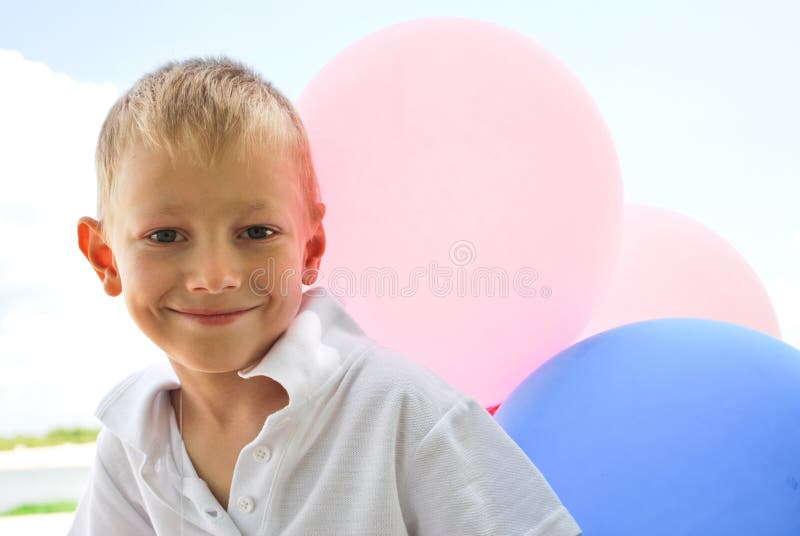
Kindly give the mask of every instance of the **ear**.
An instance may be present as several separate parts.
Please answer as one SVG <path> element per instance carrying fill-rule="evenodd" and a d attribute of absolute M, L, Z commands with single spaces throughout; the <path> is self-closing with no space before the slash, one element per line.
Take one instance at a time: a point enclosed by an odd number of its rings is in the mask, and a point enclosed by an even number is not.
<path fill-rule="evenodd" d="M 301 280 L 304 285 L 311 285 L 316 281 L 322 256 L 325 252 L 326 242 L 325 232 L 322 222 L 326 209 L 324 203 L 317 203 L 315 213 L 312 222 L 312 231 L 308 240 L 305 246 L 305 258 Z"/>
<path fill-rule="evenodd" d="M 107 294 L 113 297 L 119 295 L 122 290 L 122 286 L 114 256 L 110 246 L 105 241 L 102 235 L 99 222 L 89 217 L 80 217 L 78 224 L 78 245 L 81 251 L 98 275 Z"/>

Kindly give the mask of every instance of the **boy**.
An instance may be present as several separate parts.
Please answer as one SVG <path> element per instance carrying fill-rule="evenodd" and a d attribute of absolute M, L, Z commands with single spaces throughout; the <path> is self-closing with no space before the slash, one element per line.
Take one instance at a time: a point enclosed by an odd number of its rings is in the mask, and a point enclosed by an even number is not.
<path fill-rule="evenodd" d="M 171 62 L 142 78 L 112 107 L 100 133 L 97 151 L 99 221 L 84 216 L 78 223 L 79 246 L 110 296 L 124 295 L 126 306 L 139 328 L 167 354 L 169 365 L 150 367 L 124 380 L 98 405 L 97 416 L 103 423 L 89 485 L 76 513 L 70 535 L 220 534 L 229 535 L 532 535 L 575 536 L 581 531 L 537 469 L 484 409 L 425 368 L 370 340 L 331 294 L 322 287 L 302 291 L 302 285 L 313 285 L 325 249 L 324 214 L 305 132 L 293 105 L 255 72 L 225 57 Z"/>

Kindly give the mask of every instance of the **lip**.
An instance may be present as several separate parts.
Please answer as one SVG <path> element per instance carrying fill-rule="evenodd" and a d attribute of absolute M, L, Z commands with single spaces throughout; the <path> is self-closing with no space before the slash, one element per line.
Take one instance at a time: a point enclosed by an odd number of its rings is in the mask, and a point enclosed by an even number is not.
<path fill-rule="evenodd" d="M 176 312 L 198 316 L 213 316 L 226 315 L 243 312 L 253 309 L 256 306 L 252 307 L 229 309 L 221 309 L 217 310 L 211 309 L 172 309 Z"/>
<path fill-rule="evenodd" d="M 257 307 L 250 307 L 252 308 L 240 309 L 217 310 L 199 309 L 172 310 L 181 316 L 187 319 L 205 326 L 220 326 L 229 324 L 244 316 L 248 312 L 253 310 Z M 186 312 L 188 311 L 204 311 L 201 313 Z M 211 314 L 207 313 L 211 310 Z"/>

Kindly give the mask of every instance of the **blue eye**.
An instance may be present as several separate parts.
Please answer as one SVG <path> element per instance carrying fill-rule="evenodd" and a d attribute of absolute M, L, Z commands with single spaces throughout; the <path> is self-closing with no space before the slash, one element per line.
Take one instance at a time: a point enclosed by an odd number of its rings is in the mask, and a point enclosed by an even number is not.
<path fill-rule="evenodd" d="M 248 228 L 246 232 L 254 229 L 265 232 L 270 234 L 263 235 L 261 232 L 255 234 L 257 236 L 250 236 L 250 238 L 258 239 L 262 239 L 267 238 L 275 234 L 275 231 L 267 227 L 263 226 L 253 226 Z"/>
<path fill-rule="evenodd" d="M 177 236 L 182 236 L 176 230 L 170 229 L 162 229 L 154 232 L 147 237 L 150 239 L 155 236 L 157 237 L 154 241 L 158 243 L 174 243 Z M 248 235 L 249 238 L 256 240 L 263 240 L 275 234 L 274 230 L 264 226 L 252 226 L 245 231 Z M 259 231 L 255 233 L 250 233 L 251 229 Z M 161 239 L 157 238 L 160 236 Z"/>
<path fill-rule="evenodd" d="M 162 238 L 167 236 L 167 240 L 163 241 L 158 239 L 155 240 L 155 242 L 162 243 L 172 243 L 174 240 L 169 240 L 169 236 L 173 238 L 177 235 L 177 231 L 170 229 L 165 229 L 161 230 L 158 230 L 147 237 L 151 238 L 154 236 L 158 236 L 159 234 Z"/>

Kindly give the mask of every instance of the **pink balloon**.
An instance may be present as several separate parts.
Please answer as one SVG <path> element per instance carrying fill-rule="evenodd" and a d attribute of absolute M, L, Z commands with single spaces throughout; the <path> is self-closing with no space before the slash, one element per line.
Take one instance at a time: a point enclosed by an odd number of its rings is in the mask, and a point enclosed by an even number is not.
<path fill-rule="evenodd" d="M 339 297 L 372 338 L 424 364 L 486 406 L 500 402 L 530 371 L 572 342 L 591 316 L 602 288 L 608 286 L 621 239 L 623 191 L 615 149 L 599 110 L 583 86 L 558 60 L 524 36 L 493 24 L 471 20 L 436 18 L 395 25 L 368 36 L 337 55 L 310 83 L 297 103 L 310 137 L 326 212 L 328 247 L 321 268 L 321 283 Z"/>
<path fill-rule="evenodd" d="M 686 317 L 720 320 L 752 328 L 780 339 L 780 332 L 775 312 L 763 284 L 744 258 L 722 238 L 701 224 L 679 213 L 644 205 L 625 205 L 623 239 L 618 268 L 606 297 L 585 329 L 580 339 L 629 323 L 659 318 Z"/>

